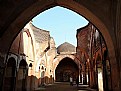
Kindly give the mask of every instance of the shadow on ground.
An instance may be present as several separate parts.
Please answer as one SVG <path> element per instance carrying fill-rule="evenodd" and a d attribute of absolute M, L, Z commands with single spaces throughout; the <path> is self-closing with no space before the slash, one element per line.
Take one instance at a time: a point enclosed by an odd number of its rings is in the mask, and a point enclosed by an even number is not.
<path fill-rule="evenodd" d="M 70 84 L 66 82 L 62 83 L 63 82 L 56 82 L 58 83 L 50 84 L 46 85 L 46 84 L 43 86 L 42 86 L 35 90 L 36 91 L 97 91 L 97 90 L 89 88 L 88 85 L 80 85 L 77 87 L 75 83 L 73 86 L 70 86 Z"/>

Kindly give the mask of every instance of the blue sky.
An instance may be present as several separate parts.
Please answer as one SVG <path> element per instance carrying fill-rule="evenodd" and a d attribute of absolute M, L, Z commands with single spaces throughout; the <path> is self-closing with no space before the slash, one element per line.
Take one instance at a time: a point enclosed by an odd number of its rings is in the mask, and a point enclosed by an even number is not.
<path fill-rule="evenodd" d="M 76 13 L 71 10 L 58 6 L 55 7 L 50 9 L 49 9 L 41 13 L 32 19 L 34 25 L 39 28 L 42 29 L 49 31 L 50 31 L 50 37 L 51 35 L 54 39 L 56 44 L 56 48 L 57 47 L 61 44 L 65 42 L 68 42 L 74 45 L 75 46 L 77 45 L 76 34 L 76 30 L 88 24 L 88 21 L 84 18 L 78 14 Z"/>

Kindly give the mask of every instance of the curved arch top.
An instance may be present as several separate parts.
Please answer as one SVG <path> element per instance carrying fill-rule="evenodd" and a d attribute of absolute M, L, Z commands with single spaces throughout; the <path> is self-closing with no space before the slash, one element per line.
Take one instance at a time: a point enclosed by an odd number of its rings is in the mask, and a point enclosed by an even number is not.
<path fill-rule="evenodd" d="M 25 25 L 28 22 L 34 17 L 38 14 L 50 8 L 57 6 L 61 6 L 69 9 L 83 16 L 88 20 L 94 24 L 100 31 L 105 39 L 108 49 L 108 50 L 112 52 L 110 53 L 115 53 L 111 51 L 113 50 L 114 50 L 113 39 L 111 37 L 111 30 L 107 28 L 109 28 L 106 23 L 110 22 L 109 20 L 105 20 L 108 19 L 106 14 L 105 17 L 104 16 L 104 15 L 106 11 L 102 8 L 102 10 L 100 13 L 97 9 L 92 6 L 91 7 L 89 3 L 94 3 L 92 2 L 83 1 L 82 4 L 80 1 L 68 0 L 50 0 L 52 1 L 44 0 L 39 0 L 30 4 L 26 5 L 26 7 L 19 8 L 21 9 L 21 13 L 20 11 L 19 14 L 14 17 L 15 19 L 9 24 L 8 28 L 5 32 L 3 37 L 2 38 L 5 42 L 6 40 L 6 38 L 8 42 L 7 43 L 2 41 L 0 41 L 7 45 L 3 47 L 7 47 L 0 50 L 7 51 L 9 50 L 7 49 L 11 47 L 9 46 L 7 46 L 12 44 L 12 42 L 17 35 Z M 17 6 L 15 7 L 13 8 L 15 8 L 19 7 Z M 115 56 L 115 54 L 110 55 L 113 56 L 111 55 Z M 106 3 L 107 5 L 109 4 L 107 3 Z M 97 13 L 97 10 L 99 12 Z M 99 14 L 100 15 L 96 15 L 98 14 Z M 107 19 L 103 19 L 105 18 L 106 18 Z M 5 27 L 7 26 L 6 24 Z M 8 50 L 3 50 L 6 49 Z M 16 11 L 15 13 L 17 13 Z M 11 34 L 12 32 L 12 36 Z M 6 37 L 7 35 L 7 38 Z"/>
<path fill-rule="evenodd" d="M 28 68 L 28 66 L 27 62 L 23 59 L 22 59 L 19 64 L 19 68 L 22 67 Z"/>
<path fill-rule="evenodd" d="M 115 23 L 113 19 L 112 18 L 114 14 L 111 13 L 113 13 L 117 10 L 111 7 L 114 2 L 113 0 L 95 0 L 97 1 L 89 0 L 29 0 L 29 2 L 26 0 L 21 0 L 17 1 L 13 0 L 11 2 L 8 0 L 3 0 L 1 4 L 0 2 L 0 9 L 2 12 L 2 14 L 0 16 L 0 21 L 1 19 L 0 26 L 0 44 L 3 44 L 1 45 L 0 46 L 0 61 L 2 62 L 9 50 L 13 41 L 17 35 L 25 25 L 28 22 L 34 17 L 40 13 L 46 10 L 55 6 L 61 6 L 69 9 L 74 11 L 83 16 L 96 26 L 99 29 L 103 36 L 106 42 L 109 53 L 109 57 L 111 58 L 110 63 L 111 61 L 111 66 L 113 66 L 113 69 L 112 73 L 114 73 L 113 71 L 117 71 L 118 76 L 115 78 L 111 78 L 113 79 L 114 87 L 112 88 L 116 91 L 119 91 L 119 83 L 115 82 L 115 80 L 118 81 L 117 78 L 119 78 L 118 68 L 115 54 L 117 50 L 116 50 L 118 46 L 114 46 L 115 42 L 115 34 L 116 32 L 114 30 L 115 25 L 111 25 Z"/>
<path fill-rule="evenodd" d="M 7 65 L 9 68 L 11 66 L 16 67 L 16 60 L 12 57 L 11 56 L 8 60 Z"/>
<path fill-rule="evenodd" d="M 54 58 L 54 69 L 56 69 L 56 68 L 61 61 L 66 58 L 68 58 L 74 61 L 77 66 L 80 64 L 75 60 L 75 56 L 73 55 L 68 55 L 60 56 L 62 55 L 58 56 L 55 60 Z"/>

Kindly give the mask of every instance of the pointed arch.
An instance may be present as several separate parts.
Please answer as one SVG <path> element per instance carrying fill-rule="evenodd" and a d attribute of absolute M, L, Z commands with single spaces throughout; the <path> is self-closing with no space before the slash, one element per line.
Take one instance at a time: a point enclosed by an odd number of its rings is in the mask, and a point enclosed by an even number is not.
<path fill-rule="evenodd" d="M 19 67 L 16 80 L 16 90 L 19 91 L 26 91 L 27 87 L 27 81 L 26 83 L 27 79 L 28 71 L 28 66 L 27 62 L 23 59 L 22 59 L 19 64 Z"/>
<path fill-rule="evenodd" d="M 15 83 L 16 73 L 16 60 L 12 57 L 11 56 L 8 60 L 6 67 L 5 73 L 4 84 L 5 84 L 3 89 L 5 90 L 3 91 L 14 91 L 15 87 Z"/>

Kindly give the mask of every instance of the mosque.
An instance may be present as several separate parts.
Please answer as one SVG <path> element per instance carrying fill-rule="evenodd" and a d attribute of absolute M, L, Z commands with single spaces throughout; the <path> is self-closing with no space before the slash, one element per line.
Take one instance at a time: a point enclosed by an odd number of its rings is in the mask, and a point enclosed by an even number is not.
<path fill-rule="evenodd" d="M 121 91 L 121 0 L 28 0 L 0 0 L 0 12 L 1 10 L 0 19 L 0 91 L 33 91 L 37 88 L 48 84 L 52 84 L 56 82 L 68 82 L 71 75 L 75 81 L 75 78 L 79 78 L 80 84 L 87 85 L 91 88 L 97 89 L 99 91 Z M 77 36 L 76 34 L 77 42 L 77 47 L 75 47 L 71 44 L 65 41 L 65 42 L 56 48 L 54 38 L 50 35 L 49 30 L 43 30 L 36 27 L 30 22 L 35 16 L 42 12 L 51 8 L 55 7 L 60 6 L 71 10 L 85 17 L 89 22 L 89 24 L 81 28 L 77 29 Z"/>
<path fill-rule="evenodd" d="M 75 60 L 76 51 L 76 47 L 71 44 L 67 42 L 66 42 L 62 44 L 56 48 L 54 39 L 50 35 L 49 31 L 43 30 L 36 27 L 31 23 L 33 22 L 29 22 L 22 30 L 18 35 L 12 44 L 12 45 L 9 52 L 8 58 L 8 62 L 6 74 L 4 83 L 6 83 L 5 87 L 4 85 L 4 90 L 6 91 L 12 87 L 10 86 L 15 84 L 11 84 L 11 82 L 15 82 L 16 84 L 16 88 L 14 88 L 18 91 L 20 91 L 23 89 L 31 90 L 45 84 L 51 84 L 56 81 L 60 81 L 69 82 L 69 77 L 72 75 L 76 80 L 76 78 L 79 74 L 79 62 Z M 10 81 L 10 83 L 7 82 Z M 12 65 L 15 64 L 14 66 Z M 16 73 L 17 71 L 17 75 Z"/>
<path fill-rule="evenodd" d="M 18 91 L 25 91 L 23 90 L 31 91 L 38 87 L 43 86 L 47 84 L 52 84 L 55 82 L 69 82 L 71 76 L 72 77 L 74 82 L 75 82 L 78 77 L 80 83 L 82 84 L 86 84 L 90 85 L 90 87 L 103 90 L 103 84 L 106 89 L 111 89 L 111 86 L 110 81 L 111 83 L 110 74 L 110 66 L 109 64 L 106 46 L 102 36 L 101 36 L 96 28 L 90 23 L 86 26 L 77 30 L 77 36 L 76 34 L 77 40 L 77 47 L 67 42 L 65 42 L 56 48 L 54 38 L 50 35 L 49 31 L 40 29 L 34 26 L 31 21 L 22 29 L 22 30 L 15 39 L 12 44 L 9 53 L 7 61 L 7 66 L 4 81 L 4 91 L 7 91 L 11 89 L 14 89 Z M 105 79 L 101 77 L 106 76 L 105 78 L 107 77 L 107 79 Z M 106 62 L 104 63 L 102 65 L 102 62 Z M 10 84 L 13 83 L 15 84 Z"/>

